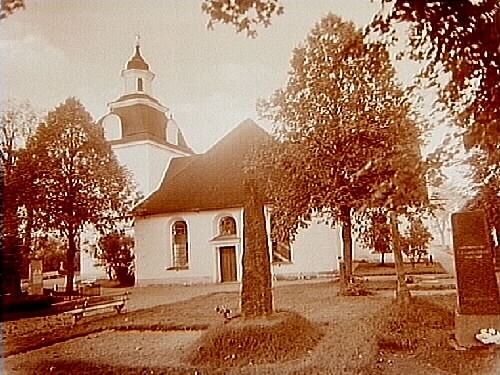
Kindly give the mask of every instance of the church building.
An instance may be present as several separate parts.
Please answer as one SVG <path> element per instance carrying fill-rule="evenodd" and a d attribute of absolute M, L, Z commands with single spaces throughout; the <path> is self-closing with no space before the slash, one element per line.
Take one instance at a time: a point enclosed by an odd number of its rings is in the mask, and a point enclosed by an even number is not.
<path fill-rule="evenodd" d="M 134 211 L 134 227 L 137 285 L 177 283 L 212 283 L 241 281 L 244 240 L 243 219 L 244 208 L 243 177 L 243 161 L 250 148 L 270 135 L 252 120 L 244 120 L 203 154 L 195 155 L 169 111 L 152 93 L 152 84 L 155 76 L 141 54 L 140 46 L 137 42 L 134 53 L 121 72 L 123 91 L 119 98 L 108 104 L 108 112 L 99 120 L 104 129 L 106 138 L 110 143 L 120 162 L 130 170 L 139 189 L 145 198 Z M 323 223 L 318 220 L 299 232 L 293 243 L 273 243 L 268 236 L 273 278 L 305 278 L 331 274 L 338 271 L 338 257 L 342 254 L 340 229 Z M 81 251 L 81 279 L 105 276 L 95 266 L 95 258 L 90 251 Z M 271 233 L 272 211 L 264 207 L 267 231 Z"/>

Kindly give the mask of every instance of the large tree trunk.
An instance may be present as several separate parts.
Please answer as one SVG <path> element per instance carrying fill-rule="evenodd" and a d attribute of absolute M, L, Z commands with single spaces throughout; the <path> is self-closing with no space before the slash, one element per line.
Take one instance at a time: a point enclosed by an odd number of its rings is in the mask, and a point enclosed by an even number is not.
<path fill-rule="evenodd" d="M 395 266 L 397 277 L 396 299 L 402 306 L 406 308 L 409 304 L 411 297 L 409 289 L 406 283 L 406 277 L 404 269 L 403 259 L 399 240 L 399 236 L 396 213 L 394 211 L 390 213 L 391 226 L 393 245 L 393 249 Z"/>
<path fill-rule="evenodd" d="M 242 316 L 247 317 L 256 317 L 268 315 L 273 312 L 273 301 L 270 257 L 266 232 L 263 202 L 256 198 L 256 194 L 252 191 L 244 208 L 244 234 L 243 267 L 241 298 L 241 308 Z"/>
<path fill-rule="evenodd" d="M 73 285 L 75 268 L 74 265 L 76 250 L 76 242 L 75 240 L 76 232 L 75 228 L 71 224 L 68 230 L 68 248 L 66 256 L 66 294 L 71 296 L 73 293 Z"/>
<path fill-rule="evenodd" d="M 351 212 L 351 208 L 347 206 L 342 206 L 341 209 L 342 232 L 343 246 L 343 258 L 345 269 L 343 282 L 346 286 L 352 279 L 352 233 Z"/>

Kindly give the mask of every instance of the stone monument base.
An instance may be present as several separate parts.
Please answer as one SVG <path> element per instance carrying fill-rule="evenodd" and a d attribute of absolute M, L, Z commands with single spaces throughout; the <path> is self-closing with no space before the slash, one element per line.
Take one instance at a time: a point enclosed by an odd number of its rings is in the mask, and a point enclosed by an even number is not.
<path fill-rule="evenodd" d="M 479 333 L 481 329 L 493 328 L 500 332 L 500 315 L 497 314 L 493 315 L 466 315 L 455 312 L 455 338 L 459 346 L 467 348 L 471 347 L 486 346 L 476 339 L 475 335 Z"/>

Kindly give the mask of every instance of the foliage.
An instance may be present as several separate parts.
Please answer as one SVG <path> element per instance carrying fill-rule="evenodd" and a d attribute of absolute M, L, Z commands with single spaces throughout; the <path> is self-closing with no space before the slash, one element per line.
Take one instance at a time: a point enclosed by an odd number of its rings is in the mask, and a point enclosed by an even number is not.
<path fill-rule="evenodd" d="M 77 250 L 76 241 L 83 224 L 92 224 L 98 229 L 110 227 L 115 220 L 123 218 L 127 214 L 134 202 L 135 196 L 129 175 L 125 169 L 119 165 L 108 143 L 104 140 L 102 127 L 95 124 L 80 102 L 74 98 L 70 98 L 48 114 L 47 119 L 38 127 L 35 133 L 28 141 L 26 150 L 22 154 L 23 162 L 33 173 L 32 184 L 34 188 L 32 194 L 35 201 L 34 210 L 37 228 L 43 231 L 58 230 L 68 241 L 66 264 L 68 274 L 66 290 L 71 293 L 73 286 L 74 265 L 73 261 Z"/>
<path fill-rule="evenodd" d="M 135 281 L 134 267 L 134 253 L 133 255 L 134 239 L 130 236 L 126 235 L 119 231 L 114 231 L 101 237 L 98 244 L 101 251 L 99 257 L 107 266 L 114 270 L 117 280 L 123 285 L 134 285 Z"/>
<path fill-rule="evenodd" d="M 278 142 L 262 151 L 260 162 L 265 165 L 263 178 L 278 213 L 278 226 L 293 237 L 299 228 L 306 227 L 314 215 L 331 217 L 344 225 L 344 232 L 349 234 L 352 210 L 360 212 L 370 208 L 405 210 L 406 206 L 425 206 L 426 193 L 423 181 L 425 170 L 418 148 L 420 131 L 417 125 L 417 117 L 411 110 L 409 102 L 398 85 L 386 49 L 380 44 L 365 44 L 362 33 L 351 23 L 344 22 L 339 17 L 330 14 L 314 27 L 304 43 L 294 50 L 286 88 L 276 91 L 269 101 L 260 103 L 260 112 L 274 123 Z M 344 249 L 349 248 L 349 238 L 344 238 Z M 348 249 L 344 257 L 351 255 Z"/>
<path fill-rule="evenodd" d="M 492 237 L 490 239 L 491 243 L 495 244 L 493 233 L 496 232 L 496 238 L 500 239 L 500 170 L 498 166 L 493 166 L 487 167 L 488 163 L 484 160 L 488 156 L 484 153 L 478 152 L 471 156 L 470 161 L 472 165 L 477 167 L 473 169 L 472 178 L 476 183 L 475 196 L 466 203 L 466 208 L 471 210 L 480 209 L 484 210 L 489 231 Z M 500 261 L 500 240 L 496 244 L 496 254 L 497 262 Z"/>
<path fill-rule="evenodd" d="M 428 251 L 428 246 L 433 238 L 430 232 L 424 225 L 420 217 L 410 216 L 409 221 L 409 229 L 401 237 L 401 241 L 403 252 L 409 257 L 411 262 L 414 263 L 419 262 L 423 256 L 427 255 Z"/>
<path fill-rule="evenodd" d="M 4 19 L 10 15 L 15 11 L 18 9 L 26 7 L 25 6 L 25 1 L 23 0 L 1 0 L 0 19 L 0 20 Z"/>
<path fill-rule="evenodd" d="M 23 263 L 27 255 L 29 246 L 22 247 L 22 225 L 26 227 L 28 223 L 20 215 L 26 193 L 26 174 L 30 172 L 21 169 L 18 162 L 19 151 L 24 145 L 26 140 L 38 123 L 39 119 L 29 102 L 22 102 L 10 100 L 1 104 L 0 131 L 0 145 L 2 177 L 2 211 L 3 215 L 2 230 L 2 293 L 20 294 L 19 289 Z"/>
<path fill-rule="evenodd" d="M 391 33 L 394 23 L 405 22 L 409 24 L 408 41 L 405 55 L 415 60 L 427 62 L 419 75 L 417 83 L 438 86 L 440 95 L 436 105 L 449 111 L 453 116 L 457 124 L 465 130 L 464 143 L 466 148 L 471 149 L 476 146 L 482 151 L 482 157 L 475 153 L 467 162 L 474 168 L 473 180 L 479 186 L 473 207 L 482 207 L 487 214 L 490 230 L 500 233 L 498 199 L 500 189 L 499 185 L 500 165 L 500 68 L 498 63 L 500 51 L 500 6 L 497 0 L 487 0 L 477 1 L 465 0 L 430 2 L 397 0 L 393 1 L 385 1 L 393 4 L 391 11 L 384 15 L 378 15 L 372 24 L 373 29 L 386 33 Z M 449 80 L 443 83 L 443 73 L 448 73 Z"/>
<path fill-rule="evenodd" d="M 363 224 L 355 226 L 358 228 L 358 239 L 363 246 L 369 249 L 373 249 L 377 253 L 381 255 L 381 263 L 384 264 L 384 254 L 392 252 L 391 244 L 392 240 L 391 233 L 391 228 L 388 222 L 387 214 L 383 211 L 371 209 L 367 209 L 361 213 L 363 218 L 357 221 Z"/>
<path fill-rule="evenodd" d="M 67 243 L 63 240 L 57 237 L 48 235 L 47 236 L 43 236 L 37 239 L 34 244 L 34 251 L 31 257 L 37 258 L 42 260 L 43 268 L 44 272 L 49 271 L 58 271 L 62 270 L 60 266 L 66 261 L 66 251 Z"/>
<path fill-rule="evenodd" d="M 202 12 L 206 13 L 209 17 L 208 26 L 209 30 L 213 28 L 214 23 L 232 24 L 238 32 L 246 31 L 249 37 L 255 37 L 257 34 L 255 27 L 260 24 L 266 27 L 271 24 L 271 18 L 275 15 L 279 15 L 283 13 L 283 6 L 280 5 L 280 0 L 202 0 Z"/>
<path fill-rule="evenodd" d="M 381 14 L 374 19 L 372 27 L 383 32 L 390 32 L 392 24 L 398 22 L 407 22 L 410 26 L 408 34 L 408 48 L 405 54 L 415 60 L 428 62 L 421 74 L 421 78 L 430 79 L 432 84 L 439 85 L 438 76 L 442 76 L 442 70 L 450 75 L 450 79 L 441 89 L 441 100 L 454 115 L 458 123 L 467 128 L 469 137 L 467 139 L 467 144 L 478 144 L 485 149 L 495 148 L 498 143 L 498 128 L 500 101 L 500 87 L 498 59 L 499 31 L 499 6 L 496 0 L 471 1 L 465 0 L 434 2 L 426 2 L 395 0 L 390 12 L 385 16 Z"/>

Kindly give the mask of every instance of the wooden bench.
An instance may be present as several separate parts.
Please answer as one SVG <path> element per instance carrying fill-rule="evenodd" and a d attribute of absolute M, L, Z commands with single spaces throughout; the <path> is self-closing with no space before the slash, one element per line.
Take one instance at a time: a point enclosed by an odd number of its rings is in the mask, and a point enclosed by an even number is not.
<path fill-rule="evenodd" d="M 120 314 L 125 306 L 125 304 L 128 299 L 128 293 L 126 293 L 118 298 L 117 300 L 115 295 L 111 300 L 99 302 L 91 305 L 89 303 L 90 299 L 86 298 L 80 306 L 76 305 L 74 309 L 69 311 L 66 311 L 65 314 L 71 314 L 73 317 L 73 326 L 89 312 L 101 310 L 101 309 L 112 308 L 119 314 Z"/>

